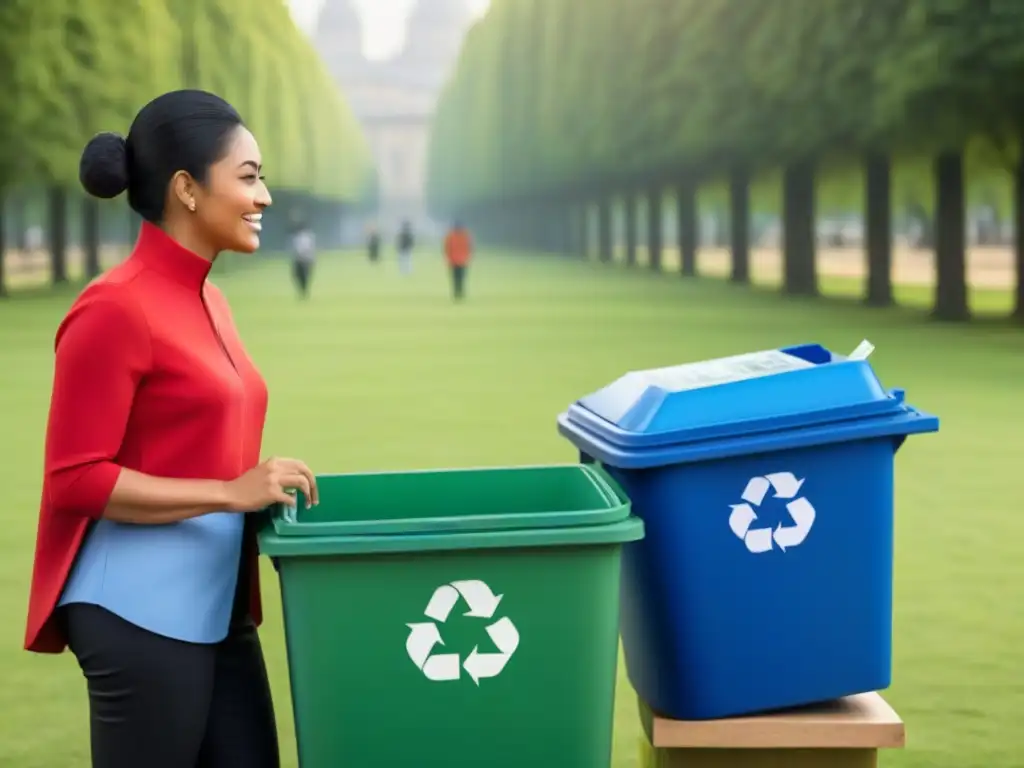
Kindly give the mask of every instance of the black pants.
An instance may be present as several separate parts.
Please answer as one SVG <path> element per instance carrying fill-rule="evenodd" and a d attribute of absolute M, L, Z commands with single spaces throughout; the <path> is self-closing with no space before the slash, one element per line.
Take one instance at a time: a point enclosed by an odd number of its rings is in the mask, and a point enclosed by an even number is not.
<path fill-rule="evenodd" d="M 63 607 L 70 646 L 87 680 L 90 709 L 92 768 L 279 768 L 279 749 L 271 695 L 257 632 L 251 623 L 238 626 L 226 640 L 216 645 L 189 644 L 150 633 L 97 606 L 78 604 Z"/>
<path fill-rule="evenodd" d="M 451 270 L 453 289 L 453 294 L 455 298 L 459 299 L 464 296 L 464 291 L 466 270 L 466 266 L 452 266 Z"/>
<path fill-rule="evenodd" d="M 313 266 L 311 262 L 296 259 L 293 263 L 293 272 L 300 294 L 304 297 L 308 295 L 309 284 L 311 279 L 312 268 Z"/>

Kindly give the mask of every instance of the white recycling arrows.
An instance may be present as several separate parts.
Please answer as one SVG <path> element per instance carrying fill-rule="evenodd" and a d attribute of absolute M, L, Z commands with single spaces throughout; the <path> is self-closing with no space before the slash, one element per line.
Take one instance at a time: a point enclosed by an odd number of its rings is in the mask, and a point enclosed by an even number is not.
<path fill-rule="evenodd" d="M 756 505 L 760 505 L 763 501 L 771 485 L 769 480 L 764 477 L 753 477 L 748 483 L 742 495 L 742 499 L 746 502 Z"/>
<path fill-rule="evenodd" d="M 478 646 L 474 647 L 464 663 L 464 668 L 478 686 L 480 679 L 485 678 L 496 677 L 502 670 L 517 648 L 519 643 L 519 634 L 513 623 L 507 618 L 503 618 L 486 628 L 488 633 L 500 653 L 482 654 L 478 652 Z"/>
<path fill-rule="evenodd" d="M 452 582 L 452 585 L 463 597 L 470 609 L 465 615 L 471 617 L 491 618 L 503 596 L 495 596 L 484 582 L 477 580 Z"/>
<path fill-rule="evenodd" d="M 430 681 L 452 681 L 460 678 L 460 669 L 464 669 L 478 687 L 481 679 L 496 677 L 503 670 L 518 647 L 520 638 L 518 631 L 509 617 L 502 618 L 485 628 L 499 653 L 479 653 L 479 646 L 474 647 L 463 664 L 458 653 L 433 653 L 435 647 L 444 643 L 435 621 L 445 623 L 461 596 L 470 609 L 463 615 L 467 617 L 488 619 L 492 618 L 503 596 L 494 594 L 487 584 L 478 580 L 465 580 L 443 585 L 435 590 L 424 612 L 432 621 L 406 624 L 411 631 L 406 641 L 406 649 L 410 658 Z"/>
<path fill-rule="evenodd" d="M 430 600 L 427 607 L 424 612 L 426 616 L 442 623 L 446 620 L 459 598 L 459 592 L 452 585 L 442 585 L 436 589 Z"/>
<path fill-rule="evenodd" d="M 794 475 L 788 472 L 776 473 L 765 476 L 775 491 L 774 497 L 781 499 L 794 499 L 804 483 L 803 479 L 798 480 Z"/>
<path fill-rule="evenodd" d="M 413 661 L 423 672 L 426 677 L 431 680 L 454 680 L 459 678 L 460 659 L 458 654 L 440 654 L 431 656 L 431 652 L 436 644 L 444 644 L 437 627 L 433 622 L 407 624 L 412 630 L 406 642 L 407 652 Z"/>
<path fill-rule="evenodd" d="M 749 504 L 730 505 L 733 511 L 729 519 L 729 525 L 733 532 L 738 538 L 743 539 L 749 530 L 751 525 L 757 518 L 756 514 Z"/>
<path fill-rule="evenodd" d="M 789 547 L 799 546 L 805 540 L 813 525 L 816 514 L 812 505 L 804 498 L 799 498 L 787 503 L 787 509 L 795 522 L 795 526 L 782 527 L 781 522 L 774 533 L 774 539 L 777 545 L 784 551 Z"/>
<path fill-rule="evenodd" d="M 412 630 L 406 642 L 406 648 L 411 660 L 415 663 L 417 667 L 422 669 L 430 656 L 431 652 L 436 644 L 444 644 L 437 626 L 432 622 L 425 623 L 411 623 L 406 625 Z"/>
<path fill-rule="evenodd" d="M 812 528 L 816 514 L 814 508 L 806 498 L 796 496 L 805 482 L 788 471 L 750 478 L 741 496 L 743 503 L 730 505 L 732 511 L 729 518 L 729 526 L 733 533 L 744 542 L 749 552 L 756 554 L 768 552 L 776 545 L 784 552 L 803 543 Z M 787 509 L 795 525 L 783 527 L 781 523 L 774 531 L 768 527 L 752 527 L 758 517 L 754 508 L 763 503 L 770 489 L 774 491 L 773 498 L 787 501 Z"/>
<path fill-rule="evenodd" d="M 457 680 L 460 675 L 460 658 L 458 654 L 442 654 L 444 655 L 431 656 L 423 668 L 423 672 L 427 679 L 434 681 L 446 681 Z"/>

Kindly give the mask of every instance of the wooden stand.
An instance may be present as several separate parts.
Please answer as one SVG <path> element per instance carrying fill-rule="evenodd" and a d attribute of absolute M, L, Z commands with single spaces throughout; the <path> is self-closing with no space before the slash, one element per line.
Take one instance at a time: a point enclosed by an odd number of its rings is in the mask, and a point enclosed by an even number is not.
<path fill-rule="evenodd" d="M 706 721 L 677 721 L 660 717 L 640 701 L 640 715 L 647 738 L 643 744 L 642 768 L 876 768 L 878 749 L 903 747 L 905 743 L 905 724 L 877 692 L 844 698 L 827 704 L 758 716 Z"/>

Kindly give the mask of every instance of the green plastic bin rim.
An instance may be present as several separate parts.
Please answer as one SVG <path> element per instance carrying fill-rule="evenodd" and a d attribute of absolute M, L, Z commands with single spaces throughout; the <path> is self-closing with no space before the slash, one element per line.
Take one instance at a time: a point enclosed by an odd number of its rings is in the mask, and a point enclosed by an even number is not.
<path fill-rule="evenodd" d="M 300 493 L 297 506 L 274 505 L 270 510 L 270 522 L 279 537 L 332 537 L 358 535 L 411 534 L 545 528 L 562 528 L 581 525 L 603 525 L 627 519 L 631 512 L 631 503 L 621 488 L 598 464 L 569 464 L 500 466 L 447 469 L 372 472 L 353 474 L 320 475 L 321 478 L 385 478 L 392 476 L 438 475 L 465 476 L 490 473 L 523 474 L 540 472 L 561 473 L 578 476 L 588 490 L 594 491 L 595 503 L 591 508 L 541 511 L 525 511 L 521 513 L 450 515 L 424 517 L 408 516 L 385 519 L 360 518 L 312 522 L 303 520 L 301 506 L 306 502 Z"/>
<path fill-rule="evenodd" d="M 271 526 L 265 526 L 258 536 L 260 553 L 275 558 L 350 556 L 462 550 L 526 549 L 535 548 L 621 545 L 642 539 L 645 533 L 644 524 L 640 518 L 631 515 L 626 518 L 609 524 L 478 531 L 418 533 L 403 535 L 299 536 L 279 536 Z"/>

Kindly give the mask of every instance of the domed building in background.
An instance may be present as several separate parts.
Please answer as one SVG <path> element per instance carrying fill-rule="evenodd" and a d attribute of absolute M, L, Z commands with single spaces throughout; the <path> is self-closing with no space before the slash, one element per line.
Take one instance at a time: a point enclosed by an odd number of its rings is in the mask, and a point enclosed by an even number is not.
<path fill-rule="evenodd" d="M 315 30 L 314 43 L 362 125 L 376 159 L 378 178 L 378 208 L 368 221 L 348 222 L 347 236 L 360 240 L 366 225 L 375 221 L 386 242 L 393 238 L 403 220 L 409 219 L 419 235 L 438 235 L 438 224 L 427 218 L 425 202 L 427 154 L 431 123 L 440 91 L 454 68 L 464 36 L 476 18 L 464 0 L 418 0 L 409 18 L 403 50 L 393 58 L 382 61 L 369 61 L 363 54 L 360 18 L 348 0 L 326 0 Z"/>

